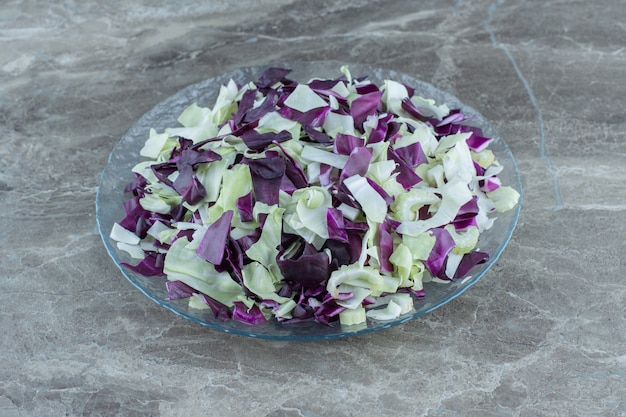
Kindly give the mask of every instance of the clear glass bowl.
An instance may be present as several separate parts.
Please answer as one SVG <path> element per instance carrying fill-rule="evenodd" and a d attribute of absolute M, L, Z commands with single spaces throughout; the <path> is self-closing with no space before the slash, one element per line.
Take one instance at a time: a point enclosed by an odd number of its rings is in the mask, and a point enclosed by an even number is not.
<path fill-rule="evenodd" d="M 215 319 L 210 310 L 189 309 L 187 300 L 168 300 L 164 277 L 146 277 L 136 274 L 119 264 L 132 261 L 125 252 L 119 250 L 109 235 L 113 224 L 124 218 L 123 201 L 128 197 L 123 192 L 124 187 L 134 178 L 131 169 L 140 159 L 139 152 L 148 136 L 149 129 L 154 128 L 159 132 L 168 127 L 178 126 L 176 120 L 184 108 L 195 101 L 202 106 L 212 107 L 220 86 L 232 79 L 239 83 L 246 83 L 257 79 L 268 66 L 257 66 L 237 69 L 189 86 L 160 103 L 140 118 L 121 139 L 112 152 L 102 175 L 96 198 L 96 216 L 99 230 L 107 251 L 124 276 L 138 289 L 149 298 L 161 306 L 195 323 L 222 331 L 251 337 L 281 340 L 319 340 L 334 339 L 377 331 L 401 324 L 429 313 L 456 298 L 478 281 L 496 262 L 510 239 L 517 222 L 521 208 L 521 201 L 515 209 L 505 213 L 500 213 L 492 228 L 480 235 L 479 249 L 490 254 L 489 261 L 472 269 L 467 277 L 446 284 L 434 283 L 425 283 L 426 297 L 415 301 L 415 310 L 394 320 L 381 322 L 372 321 L 359 325 L 344 326 L 337 323 L 332 326 L 323 325 L 313 321 L 300 323 L 282 324 L 275 320 L 269 321 L 266 325 L 252 326 L 231 320 L 225 322 Z M 514 158 L 506 144 L 493 127 L 482 115 L 453 96 L 408 75 L 360 64 L 349 64 L 353 76 L 367 75 L 374 82 L 379 84 L 387 78 L 415 87 L 416 94 L 435 99 L 439 104 L 445 103 L 451 108 L 460 108 L 465 114 L 474 116 L 472 124 L 482 128 L 486 135 L 495 139 L 489 146 L 505 169 L 500 174 L 503 184 L 511 186 L 521 193 L 521 182 Z M 335 78 L 341 75 L 339 71 L 342 63 L 328 61 L 279 63 L 273 66 L 293 69 L 289 77 L 303 82 L 313 78 Z"/>

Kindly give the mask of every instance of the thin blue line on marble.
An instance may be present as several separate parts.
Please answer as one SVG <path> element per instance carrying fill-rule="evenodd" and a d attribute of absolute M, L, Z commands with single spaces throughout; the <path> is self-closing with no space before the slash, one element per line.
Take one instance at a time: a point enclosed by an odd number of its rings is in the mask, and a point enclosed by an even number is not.
<path fill-rule="evenodd" d="M 496 3 L 492 3 L 488 9 L 488 18 L 484 22 L 484 27 L 490 38 L 493 45 L 499 48 L 504 52 L 511 63 L 518 77 L 522 83 L 529 97 L 530 101 L 536 112 L 540 136 L 540 157 L 545 160 L 548 170 L 551 175 L 553 184 L 553 190 L 555 201 L 553 210 L 558 210 L 563 208 L 558 177 L 551 160 L 546 151 L 545 144 L 545 135 L 544 126 L 541 109 L 537 101 L 533 91 L 529 83 L 522 73 L 514 58 L 508 49 L 503 45 L 498 42 L 493 31 L 490 26 L 496 7 Z M 499 5 L 503 4 L 505 0 L 498 0 L 497 3 Z"/>
<path fill-rule="evenodd" d="M 462 6 L 463 6 L 464 0 L 457 0 L 454 6 L 451 7 L 451 12 L 452 14 L 456 14 L 458 8 Z"/>

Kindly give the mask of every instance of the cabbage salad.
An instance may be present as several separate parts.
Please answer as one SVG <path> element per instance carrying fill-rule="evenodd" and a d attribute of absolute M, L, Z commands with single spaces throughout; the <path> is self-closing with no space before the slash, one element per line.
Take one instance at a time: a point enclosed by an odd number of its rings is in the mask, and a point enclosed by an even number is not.
<path fill-rule="evenodd" d="M 144 159 L 132 168 L 134 179 L 124 190 L 130 196 L 124 203 L 125 217 L 113 225 L 110 236 L 135 262 L 122 265 L 143 276 L 165 276 L 169 299 L 187 299 L 191 308 L 210 309 L 215 318 L 258 325 L 274 319 L 287 324 L 310 319 L 329 326 L 338 321 L 345 326 L 373 320 L 392 320 L 413 310 L 413 299 L 425 296 L 423 281 L 446 282 L 466 276 L 475 265 L 486 262 L 490 256 L 478 249 L 479 235 L 493 225 L 495 212 L 510 210 L 518 204 L 519 192 L 501 183 L 498 175 L 502 168 L 488 147 L 490 141 L 461 111 L 417 95 L 412 87 L 388 79 L 378 86 L 366 77 L 354 78 L 347 67 L 342 67 L 336 79 L 314 79 L 302 84 L 288 78 L 290 69 L 268 68 L 257 81 L 238 86 L 233 80 L 222 86 L 212 109 L 191 103 L 178 118 L 180 125 L 158 132 L 152 129 L 140 153 Z"/>

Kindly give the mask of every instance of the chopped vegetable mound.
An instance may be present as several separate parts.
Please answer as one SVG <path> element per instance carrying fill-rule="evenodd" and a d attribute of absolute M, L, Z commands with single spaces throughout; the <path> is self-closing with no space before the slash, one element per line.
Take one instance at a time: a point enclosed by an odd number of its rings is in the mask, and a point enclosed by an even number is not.
<path fill-rule="evenodd" d="M 495 213 L 510 210 L 518 204 L 519 193 L 498 178 L 501 167 L 488 147 L 490 141 L 479 128 L 464 124 L 470 119 L 460 111 L 415 94 L 413 88 L 388 79 L 380 87 L 364 77 L 353 77 L 345 66 L 336 79 L 314 79 L 302 84 L 288 78 L 289 69 L 269 68 L 257 81 L 238 86 L 233 80 L 221 87 L 213 109 L 191 104 L 179 116 L 180 125 L 157 132 L 152 128 L 140 155 L 145 158 L 132 169 L 136 179 L 124 189 L 131 197 L 124 203 L 126 216 L 114 225 L 110 237 L 138 263 L 123 265 L 144 276 L 166 276 L 169 299 L 189 299 L 189 307 L 210 309 L 218 320 L 235 320 L 259 326 L 272 319 L 288 324 L 311 319 L 325 325 L 356 325 L 369 320 L 390 321 L 413 310 L 413 298 L 424 294 L 423 281 L 445 282 L 465 277 L 476 264 L 487 262 L 489 255 L 479 251 L 480 234 L 492 226 Z"/>

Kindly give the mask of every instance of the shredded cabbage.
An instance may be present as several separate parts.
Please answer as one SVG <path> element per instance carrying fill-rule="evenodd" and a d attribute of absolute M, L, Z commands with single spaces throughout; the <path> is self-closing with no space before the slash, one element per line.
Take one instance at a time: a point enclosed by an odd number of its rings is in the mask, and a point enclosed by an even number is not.
<path fill-rule="evenodd" d="M 113 226 L 110 236 L 138 265 L 123 264 L 139 274 L 167 276 L 167 291 L 171 299 L 189 298 L 189 307 L 210 309 L 216 318 L 236 320 L 258 326 L 272 318 L 285 323 L 312 319 L 322 324 L 363 325 L 367 320 L 390 321 L 413 310 L 413 295 L 423 295 L 423 280 L 445 282 L 465 276 L 476 264 L 487 261 L 489 255 L 478 250 L 480 235 L 494 223 L 493 213 L 510 210 L 518 204 L 519 193 L 498 178 L 501 168 L 480 129 L 464 125 L 467 116 L 443 103 L 416 95 L 413 88 L 389 79 L 379 86 L 362 77 L 353 77 L 347 67 L 340 68 L 342 76 L 334 80 L 314 79 L 302 84 L 288 79 L 289 69 L 269 68 L 257 81 L 239 85 L 232 80 L 221 87 L 212 109 L 192 103 L 178 117 L 179 126 L 171 126 L 161 132 L 151 129 L 140 154 L 144 159 L 132 167 L 135 179 L 125 190 L 132 195 L 124 205 L 126 216 Z"/>

